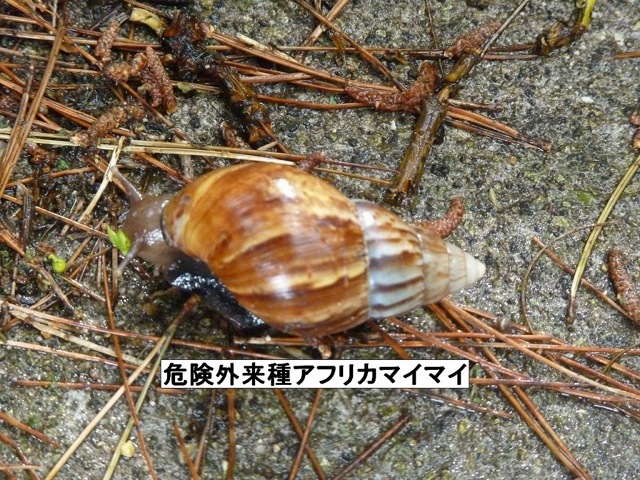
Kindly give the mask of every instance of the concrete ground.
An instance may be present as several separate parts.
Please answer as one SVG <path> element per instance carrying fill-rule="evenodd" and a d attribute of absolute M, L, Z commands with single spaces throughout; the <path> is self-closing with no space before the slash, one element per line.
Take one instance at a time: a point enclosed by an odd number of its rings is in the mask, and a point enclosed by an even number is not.
<path fill-rule="evenodd" d="M 482 62 L 463 83 L 458 99 L 503 105 L 504 111 L 491 116 L 523 132 L 554 144 L 549 154 L 447 128 L 443 143 L 432 150 L 414 205 L 396 211 L 406 218 L 432 218 L 444 212 L 452 195 L 464 196 L 467 212 L 463 225 L 452 235 L 452 242 L 486 262 L 488 272 L 478 284 L 453 297 L 455 301 L 480 308 L 519 323 L 518 285 L 536 249 L 530 244 L 533 235 L 548 242 L 568 231 L 594 222 L 618 181 L 638 154 L 630 146 L 632 131 L 627 118 L 638 102 L 640 59 L 614 60 L 615 52 L 640 50 L 640 18 L 635 1 L 613 0 L 597 4 L 591 28 L 576 44 L 532 61 Z M 405 391 L 329 390 L 324 392 L 310 442 L 327 475 L 333 475 L 406 412 L 413 416 L 409 424 L 349 478 L 527 479 L 531 478 L 566 479 L 573 478 L 519 419 L 507 420 L 465 411 Z M 10 386 L 13 379 L 31 379 L 117 383 L 118 370 L 0 345 L 0 410 L 28 423 L 67 446 L 107 401 L 110 393 L 84 390 L 21 388 Z M 332 159 L 397 167 L 415 120 L 410 114 L 378 112 L 366 109 L 322 111 L 271 105 L 274 129 L 292 152 L 324 151 Z M 631 417 L 552 392 L 531 389 L 532 400 L 594 479 L 636 479 L 640 454 L 640 425 Z M 534 328 L 577 345 L 627 347 L 640 341 L 640 329 L 587 293 L 580 291 L 576 322 L 569 327 L 564 320 L 570 279 L 545 259 L 535 269 L 530 282 L 528 310 Z M 286 478 L 298 446 L 297 438 L 273 394 L 269 390 L 236 391 L 236 479 Z M 170 428 L 175 419 L 191 444 L 197 439 L 209 405 L 208 391 L 193 390 L 182 396 L 152 395 L 141 414 L 145 437 L 159 478 L 189 478 Z M 315 24 L 294 2 L 280 0 L 240 2 L 204 1 L 205 14 L 220 31 L 249 36 L 265 44 L 300 45 Z M 429 47 L 431 42 L 422 1 L 360 0 L 349 5 L 336 23 L 364 46 Z M 612 214 L 615 224 L 604 229 L 585 276 L 612 295 L 603 264 L 606 252 L 614 245 L 627 252 L 632 273 L 640 279 L 638 256 L 638 182 L 632 182 Z M 161 334 L 179 309 L 178 301 L 162 306 L 162 314 L 152 318 L 139 309 L 164 285 L 160 280 L 144 281 L 133 271 L 125 272 L 117 315 L 118 327 L 144 333 Z M 59 478 L 101 478 L 128 415 L 121 401 L 66 465 Z M 460 0 L 432 3 L 436 31 L 444 44 L 485 22 L 508 17 L 511 3 L 485 0 L 479 8 Z M 218 124 L 230 115 L 218 97 L 205 94 L 179 95 L 179 109 L 170 118 L 198 142 L 219 144 Z M 573 3 L 533 1 L 505 33 L 499 44 L 527 43 L 554 20 L 571 18 Z M 226 396 L 222 391 L 213 398 L 217 413 L 204 478 L 221 478 L 227 456 Z M 375 82 L 383 81 L 356 58 L 310 53 L 306 61 L 346 77 Z M 211 312 L 199 308 L 177 333 L 180 338 L 225 342 Z M 0 431 L 15 438 L 31 462 L 50 467 L 63 453 L 0 424 Z M 498 352 L 505 364 L 542 380 L 562 378 L 516 352 Z M 346 98 L 275 85 L 257 87 L 261 94 L 342 103 Z M 496 390 L 482 387 L 461 395 L 463 399 L 492 408 L 512 411 Z M 351 197 L 380 199 L 384 190 L 369 183 L 340 179 L 334 183 Z M 76 348 L 57 338 L 43 338 L 26 326 L 10 330 L 7 338 L 72 350 Z M 568 262 L 575 264 L 587 236 L 583 229 L 554 246 Z M 119 2 L 83 8 L 80 1 L 72 19 L 80 25 L 87 26 Z M 122 459 L 115 478 L 148 478 L 142 458 Z M 287 396 L 301 422 L 305 422 L 314 392 L 288 391 Z M 86 322 L 104 326 L 104 309 L 88 300 L 76 299 Z M 102 85 L 84 87 L 78 103 L 101 110 L 108 101 L 100 98 Z M 402 82 L 409 83 L 419 62 L 411 60 L 387 63 Z M 439 328 L 430 315 L 419 310 L 405 320 L 427 331 Z M 175 347 L 166 358 L 204 357 L 208 354 Z M 7 446 L 0 443 L 0 462 L 16 462 Z M 147 346 L 127 343 L 126 352 L 141 357 Z M 90 198 L 93 187 L 61 186 Z M 298 478 L 315 478 L 309 464 L 304 461 Z M 86 333 L 89 340 L 110 345 L 109 338 Z M 373 351 L 365 355 L 392 358 L 390 351 Z M 437 349 L 418 352 L 427 359 L 439 356 Z M 623 364 L 638 370 L 638 360 L 629 357 Z M 80 158 L 69 157 L 70 165 L 85 165 Z"/>

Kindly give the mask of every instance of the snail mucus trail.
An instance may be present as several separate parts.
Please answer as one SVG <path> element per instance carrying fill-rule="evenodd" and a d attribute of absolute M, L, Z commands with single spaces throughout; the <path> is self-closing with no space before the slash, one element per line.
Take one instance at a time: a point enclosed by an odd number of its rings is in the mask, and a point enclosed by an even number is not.
<path fill-rule="evenodd" d="M 211 171 L 197 179 L 172 196 L 144 197 L 115 170 L 128 192 L 132 206 L 122 228 L 133 244 L 127 258 L 137 256 L 156 265 L 173 285 L 200 293 L 213 308 L 242 330 L 266 323 L 282 331 L 307 338 L 319 338 L 355 327 L 370 318 L 379 319 L 408 312 L 420 306 L 435 302 L 472 284 L 485 273 L 485 265 L 425 228 L 408 224 L 395 214 L 374 203 L 361 200 L 352 201 L 326 182 L 297 168 L 272 164 L 243 163 Z"/>

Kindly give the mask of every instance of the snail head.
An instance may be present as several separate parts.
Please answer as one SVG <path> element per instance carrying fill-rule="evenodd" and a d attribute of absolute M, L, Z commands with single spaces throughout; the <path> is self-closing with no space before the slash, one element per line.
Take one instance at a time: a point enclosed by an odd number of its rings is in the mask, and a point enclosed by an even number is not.
<path fill-rule="evenodd" d="M 124 232 L 131 242 L 131 247 L 119 269 L 120 273 L 133 257 L 138 257 L 155 265 L 157 269 L 166 272 L 175 262 L 177 257 L 181 256 L 181 252 L 167 243 L 162 233 L 162 217 L 164 209 L 171 196 L 166 195 L 158 196 L 142 195 L 133 184 L 120 173 L 115 165 L 111 170 L 112 175 L 120 182 L 129 199 L 131 206 L 122 228 Z"/>

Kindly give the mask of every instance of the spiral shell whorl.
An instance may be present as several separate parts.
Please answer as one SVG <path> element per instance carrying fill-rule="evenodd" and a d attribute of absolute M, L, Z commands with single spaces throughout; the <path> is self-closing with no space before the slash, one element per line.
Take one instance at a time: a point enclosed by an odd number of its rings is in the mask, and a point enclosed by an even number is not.
<path fill-rule="evenodd" d="M 420 239 L 412 228 L 393 213 L 371 202 L 358 200 L 353 202 L 357 208 L 367 247 L 369 264 L 368 268 L 369 286 L 369 309 L 371 318 L 382 318 L 411 310 L 422 304 L 422 294 L 424 286 L 422 275 L 422 254 Z"/>
<path fill-rule="evenodd" d="M 429 231 L 419 227 L 413 227 L 391 212 L 376 204 L 365 201 L 354 201 L 359 213 L 360 221 L 364 231 L 369 260 L 369 276 L 370 314 L 372 318 L 382 318 L 407 312 L 421 306 L 435 302 L 474 283 L 484 274 L 485 269 L 484 265 L 468 254 Z"/>
<path fill-rule="evenodd" d="M 473 257 L 469 254 L 463 251 L 458 247 L 448 242 L 444 242 L 446 246 L 449 266 L 448 279 L 449 290 L 448 294 L 457 292 L 471 285 L 480 279 L 485 273 L 486 268 L 484 264 Z M 425 303 L 432 303 L 441 299 L 441 297 L 431 301 L 425 301 Z"/>

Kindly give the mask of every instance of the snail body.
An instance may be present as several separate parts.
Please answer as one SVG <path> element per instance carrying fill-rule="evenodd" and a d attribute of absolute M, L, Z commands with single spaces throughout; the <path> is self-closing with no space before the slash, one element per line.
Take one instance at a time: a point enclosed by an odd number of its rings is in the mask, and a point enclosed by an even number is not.
<path fill-rule="evenodd" d="M 123 228 L 132 241 L 135 254 L 168 268 L 177 261 L 190 265 L 182 256 L 206 265 L 214 282 L 251 314 L 279 330 L 309 338 L 320 337 L 349 329 L 371 318 L 377 319 L 408 312 L 422 305 L 432 303 L 473 283 L 484 274 L 484 264 L 424 228 L 410 225 L 388 210 L 368 201 L 352 201 L 325 182 L 299 169 L 280 165 L 247 163 L 219 169 L 204 175 L 185 187 L 170 199 L 158 198 L 158 205 L 152 207 L 143 199 L 135 203 Z M 157 240 L 160 227 L 166 244 L 150 247 L 144 242 L 148 237 Z M 160 255 L 155 254 L 159 248 L 168 249 Z"/>

